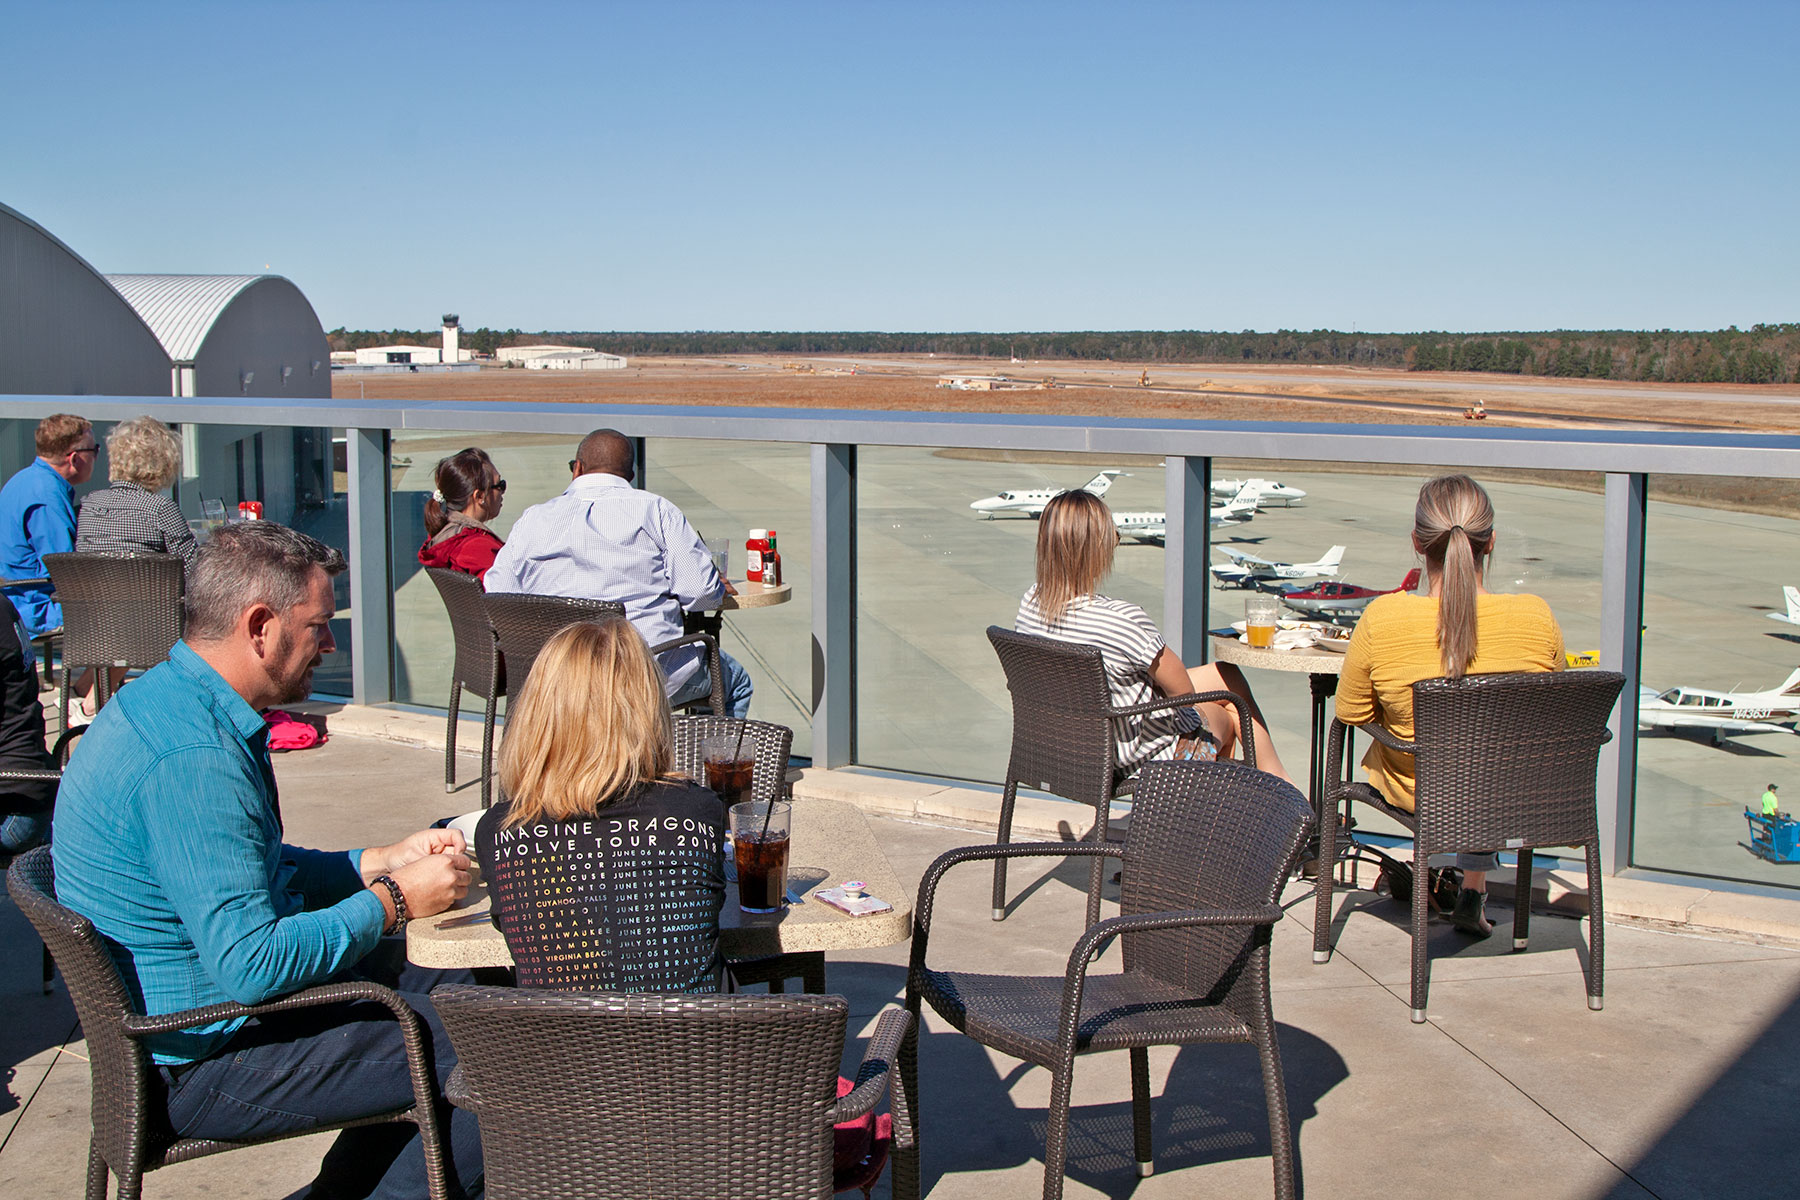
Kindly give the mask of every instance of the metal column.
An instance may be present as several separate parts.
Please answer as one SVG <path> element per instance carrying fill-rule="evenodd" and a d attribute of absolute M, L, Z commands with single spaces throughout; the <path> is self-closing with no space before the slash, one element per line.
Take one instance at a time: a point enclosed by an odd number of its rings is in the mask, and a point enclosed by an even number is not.
<path fill-rule="evenodd" d="M 815 767 L 835 768 L 849 765 L 853 759 L 855 615 L 855 445 L 813 443 L 811 449 L 812 561 L 811 565 L 813 761 Z"/>
<path fill-rule="evenodd" d="M 1165 505 L 1166 509 L 1164 635 L 1171 648 L 1190 667 L 1208 661 L 1211 652 L 1206 634 L 1210 621 L 1209 589 L 1211 458 L 1171 457 L 1165 460 Z"/>
<path fill-rule="evenodd" d="M 1608 723 L 1614 738 L 1601 749 L 1598 767 L 1598 812 L 1603 872 L 1612 875 L 1629 866 L 1637 763 L 1637 708 L 1643 616 L 1643 575 L 1648 475 L 1609 472 L 1606 476 L 1601 609 L 1601 668 L 1621 672 L 1626 676 L 1621 699 Z"/>
<path fill-rule="evenodd" d="M 360 705 L 386 703 L 392 699 L 392 579 L 390 549 L 390 432 L 385 429 L 346 429 L 347 453 L 350 594 L 353 617 L 351 652 L 353 702 Z"/>

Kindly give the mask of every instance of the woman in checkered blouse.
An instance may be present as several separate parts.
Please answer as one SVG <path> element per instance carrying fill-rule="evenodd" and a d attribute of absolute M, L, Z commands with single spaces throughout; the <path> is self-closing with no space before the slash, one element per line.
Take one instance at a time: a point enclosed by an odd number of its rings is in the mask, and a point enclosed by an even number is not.
<path fill-rule="evenodd" d="M 106 438 L 111 486 L 86 496 L 78 514 L 76 545 L 77 552 L 166 553 L 177 555 L 191 568 L 198 549 L 192 530 L 173 499 L 161 493 L 172 484 L 181 465 L 180 442 L 167 427 L 148 415 L 118 424 Z"/>

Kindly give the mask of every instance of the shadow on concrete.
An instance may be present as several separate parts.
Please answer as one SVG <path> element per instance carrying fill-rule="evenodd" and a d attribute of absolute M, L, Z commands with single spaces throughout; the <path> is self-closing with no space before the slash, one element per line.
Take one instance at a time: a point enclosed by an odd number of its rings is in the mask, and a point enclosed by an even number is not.
<path fill-rule="evenodd" d="M 928 1195 L 944 1175 L 1007 1169 L 1042 1161 L 1047 1116 L 1044 1108 L 1020 1108 L 1011 1097 L 1013 1088 L 1032 1066 L 991 1052 L 963 1034 L 927 1029 L 920 1038 L 920 1089 L 924 1190 Z M 1152 1103 L 1156 1173 L 1234 1160 L 1270 1157 L 1268 1115 L 1256 1053 L 1252 1046 L 1183 1046 Z M 1080 1057 L 1075 1067 L 1067 1175 L 1114 1198 L 1129 1196 L 1137 1184 L 1129 1100 L 1083 1105 L 1084 1075 L 1103 1065 L 1115 1074 L 1125 1071 L 1124 1053 Z M 1311 1033 L 1281 1024 L 1278 1031 L 1297 1157 L 1300 1127 L 1315 1115 L 1320 1098 L 1348 1077 L 1347 1066 L 1336 1050 Z M 829 967 L 828 989 L 851 999 L 853 1033 L 846 1046 L 843 1072 L 852 1076 L 864 1050 L 854 1028 L 890 1003 L 903 1003 L 906 970 L 898 965 L 833 961 Z"/>
<path fill-rule="evenodd" d="M 1628 1177 L 1607 1194 L 1607 1200 L 1636 1198 L 1640 1186 L 1663 1200 L 1716 1197 L 1750 1200 L 1793 1197 L 1800 1182 L 1800 1087 L 1795 1086 L 1800 1055 L 1800 996 L 1795 997 L 1771 1019 L 1759 1037 L 1737 1058 L 1725 1066 L 1712 1083 L 1634 1162 L 1618 1164 Z"/>
<path fill-rule="evenodd" d="M 0 1089 L 0 1116 L 12 1112 L 24 1105 L 42 1081 L 47 1065 L 20 1071 L 20 1065 L 48 1050 L 63 1045 L 73 1034 L 76 1023 L 74 1009 L 59 978 L 49 995 L 43 994 L 41 986 L 41 942 L 18 909 L 0 891 L 0 989 Z"/>

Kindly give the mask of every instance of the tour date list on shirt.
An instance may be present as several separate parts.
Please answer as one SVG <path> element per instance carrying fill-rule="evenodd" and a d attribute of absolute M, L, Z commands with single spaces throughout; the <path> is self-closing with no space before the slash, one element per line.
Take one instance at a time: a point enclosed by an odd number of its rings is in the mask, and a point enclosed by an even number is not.
<path fill-rule="evenodd" d="M 497 919 L 515 959 L 521 985 L 555 989 L 646 991 L 712 990 L 718 968 L 718 923 L 725 890 L 722 860 L 723 833 L 712 792 L 701 792 L 712 811 L 653 811 L 688 808 L 680 804 L 634 804 L 565 821 L 541 821 L 494 829 L 492 846 L 481 865 L 489 877 Z"/>

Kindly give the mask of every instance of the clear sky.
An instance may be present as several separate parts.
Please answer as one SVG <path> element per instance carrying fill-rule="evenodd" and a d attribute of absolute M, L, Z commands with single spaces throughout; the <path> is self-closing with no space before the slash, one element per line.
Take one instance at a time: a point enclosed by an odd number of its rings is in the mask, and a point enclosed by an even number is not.
<path fill-rule="evenodd" d="M 1800 3 L 1775 3 L 1001 3 L 281 4 L 53 4 L 0 0 L 0 196 L 106 272 L 282 273 L 306 291 L 326 328 L 428 328 L 447 310 L 471 326 L 574 330 L 811 329 L 823 330 L 1708 328 L 1800 319 Z"/>

